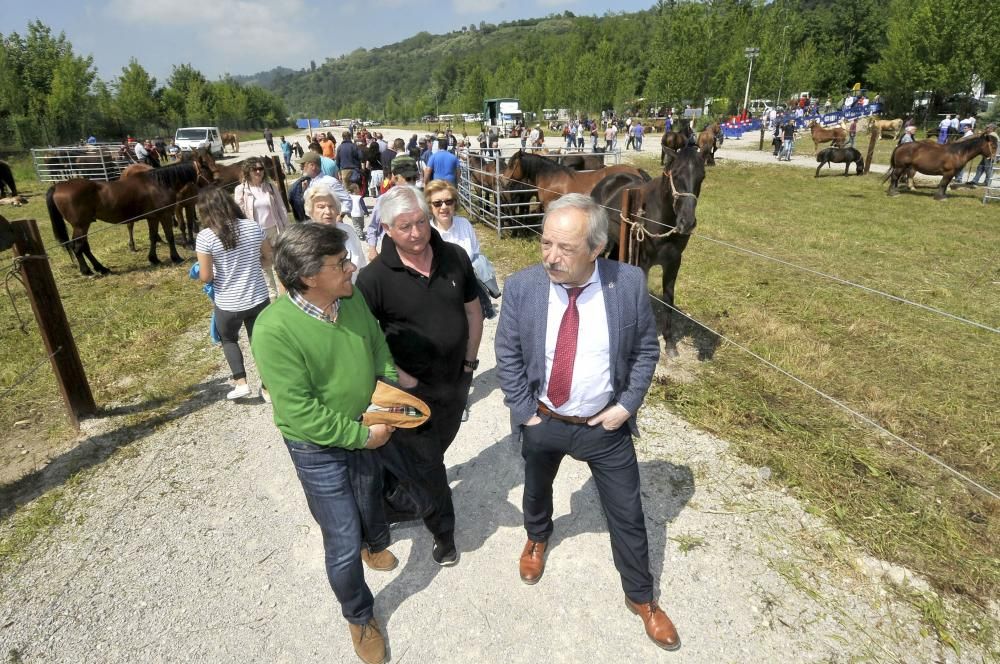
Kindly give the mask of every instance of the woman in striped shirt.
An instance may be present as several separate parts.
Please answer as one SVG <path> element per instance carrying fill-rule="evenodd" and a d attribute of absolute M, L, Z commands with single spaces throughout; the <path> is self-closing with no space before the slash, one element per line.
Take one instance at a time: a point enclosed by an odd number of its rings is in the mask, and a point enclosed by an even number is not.
<path fill-rule="evenodd" d="M 270 270 L 272 259 L 271 244 L 255 221 L 245 218 L 232 198 L 221 188 L 212 187 L 203 190 L 199 195 L 196 211 L 203 227 L 195 240 L 201 281 L 213 284 L 214 292 L 216 327 L 222 340 L 223 351 L 231 370 L 234 387 L 226 396 L 231 400 L 247 396 L 251 393 L 247 382 L 243 356 L 239 346 L 239 334 L 241 326 L 246 326 L 248 338 L 252 336 L 254 322 L 270 301 L 263 270 Z M 262 386 L 261 397 L 268 402 L 266 389 Z"/>

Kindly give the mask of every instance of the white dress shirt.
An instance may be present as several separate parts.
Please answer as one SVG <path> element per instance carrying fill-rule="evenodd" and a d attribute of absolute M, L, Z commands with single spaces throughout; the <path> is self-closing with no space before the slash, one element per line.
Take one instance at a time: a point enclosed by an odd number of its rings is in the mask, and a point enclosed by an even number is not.
<path fill-rule="evenodd" d="M 612 399 L 614 392 L 611 382 L 609 333 L 607 316 L 598 265 L 596 265 L 586 287 L 577 300 L 580 323 L 569 400 L 558 408 L 553 407 L 547 396 L 560 325 L 569 302 L 567 289 L 561 285 L 550 283 L 545 346 L 545 380 L 541 392 L 541 401 L 555 412 L 568 416 L 589 417 L 601 411 Z"/>

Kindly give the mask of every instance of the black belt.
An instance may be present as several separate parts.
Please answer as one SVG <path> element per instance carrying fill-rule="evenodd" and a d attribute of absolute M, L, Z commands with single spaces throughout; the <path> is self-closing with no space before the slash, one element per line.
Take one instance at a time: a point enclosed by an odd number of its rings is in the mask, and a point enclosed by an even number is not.
<path fill-rule="evenodd" d="M 594 416 L 583 417 L 577 416 L 568 416 L 557 413 L 548 407 L 543 402 L 539 401 L 537 403 L 537 408 L 538 412 L 554 419 L 573 424 L 586 425 L 589 419 L 590 419 Z"/>

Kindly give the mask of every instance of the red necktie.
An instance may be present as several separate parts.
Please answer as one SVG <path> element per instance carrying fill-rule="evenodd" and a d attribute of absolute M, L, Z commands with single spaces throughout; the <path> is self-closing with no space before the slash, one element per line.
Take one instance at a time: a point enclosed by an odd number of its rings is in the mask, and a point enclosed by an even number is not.
<path fill-rule="evenodd" d="M 560 324 L 547 393 L 547 396 L 553 407 L 558 408 L 569 400 L 573 375 L 579 325 L 579 314 L 576 304 L 578 298 L 586 287 L 567 288 L 568 300 L 568 306 L 564 313 Z"/>

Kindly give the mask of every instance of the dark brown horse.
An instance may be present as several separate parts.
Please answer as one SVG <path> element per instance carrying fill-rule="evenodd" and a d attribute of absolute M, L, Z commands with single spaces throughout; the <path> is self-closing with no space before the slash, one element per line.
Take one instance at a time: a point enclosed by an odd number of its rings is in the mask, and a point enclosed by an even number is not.
<path fill-rule="evenodd" d="M 983 133 L 976 137 L 958 141 L 944 145 L 925 141 L 905 143 L 897 146 L 890 157 L 890 168 L 883 180 L 890 179 L 889 195 L 897 195 L 899 180 L 904 175 L 911 179 L 914 171 L 929 175 L 941 175 L 942 179 L 939 183 L 934 197 L 937 201 L 945 199 L 947 186 L 956 174 L 962 170 L 968 161 L 980 155 L 992 160 L 996 155 L 998 147 L 996 138 L 989 134 Z"/>
<path fill-rule="evenodd" d="M 617 173 L 630 173 L 636 175 L 641 173 L 637 168 L 625 165 L 616 165 L 595 171 L 583 172 L 575 171 L 544 157 L 522 151 L 517 152 L 509 158 L 507 167 L 503 174 L 502 181 L 506 190 L 510 181 L 530 184 L 538 189 L 537 197 L 543 209 L 550 202 L 568 193 L 589 194 L 595 185 L 604 177 Z"/>
<path fill-rule="evenodd" d="M 679 151 L 691 143 L 695 140 L 695 135 L 692 129 L 690 121 L 686 119 L 678 120 L 679 130 L 665 132 L 661 140 L 661 165 L 664 161 L 668 150 Z"/>
<path fill-rule="evenodd" d="M 156 253 L 157 225 L 162 226 L 170 251 L 171 260 L 176 263 L 183 261 L 176 250 L 173 232 L 173 216 L 177 190 L 187 183 L 211 182 L 215 173 L 206 167 L 206 161 L 198 160 L 175 164 L 151 171 L 147 174 L 109 182 L 75 179 L 59 182 L 47 191 L 46 200 L 55 238 L 77 259 L 82 275 L 93 274 L 85 259 L 89 260 L 95 270 L 103 274 L 111 272 L 92 253 L 87 235 L 91 224 L 98 219 L 115 224 L 146 218 L 150 236 L 149 262 L 155 265 L 160 263 Z M 66 221 L 73 225 L 72 239 L 67 235 Z"/>
<path fill-rule="evenodd" d="M 14 197 L 18 197 L 18 192 L 11 168 L 7 162 L 0 160 L 0 198 L 6 198 L 5 189 L 10 189 L 10 196 Z"/>
<path fill-rule="evenodd" d="M 709 125 L 698 134 L 697 143 L 699 151 L 706 166 L 715 166 L 715 161 L 714 154 L 721 143 L 721 139 L 723 135 L 722 128 L 718 121 Z"/>
<path fill-rule="evenodd" d="M 576 171 L 589 171 L 601 169 L 605 166 L 605 160 L 603 152 L 596 154 L 574 154 L 552 155 L 545 155 L 547 158 L 552 159 L 566 167 Z"/>
<path fill-rule="evenodd" d="M 668 355 L 676 356 L 676 340 L 672 339 L 671 320 L 673 314 L 675 281 L 681 264 L 682 254 L 696 225 L 696 209 L 705 175 L 704 163 L 699 150 L 691 145 L 679 151 L 667 150 L 663 175 L 647 182 L 641 177 L 625 173 L 614 174 L 604 178 L 591 192 L 592 198 L 607 209 L 609 220 L 608 256 L 617 258 L 618 252 L 623 191 L 636 188 L 639 192 L 635 207 L 630 208 L 629 225 L 625 235 L 637 251 L 633 261 L 648 274 L 650 268 L 658 263 L 662 268 L 662 297 L 670 309 L 665 315 L 662 331 Z"/>

